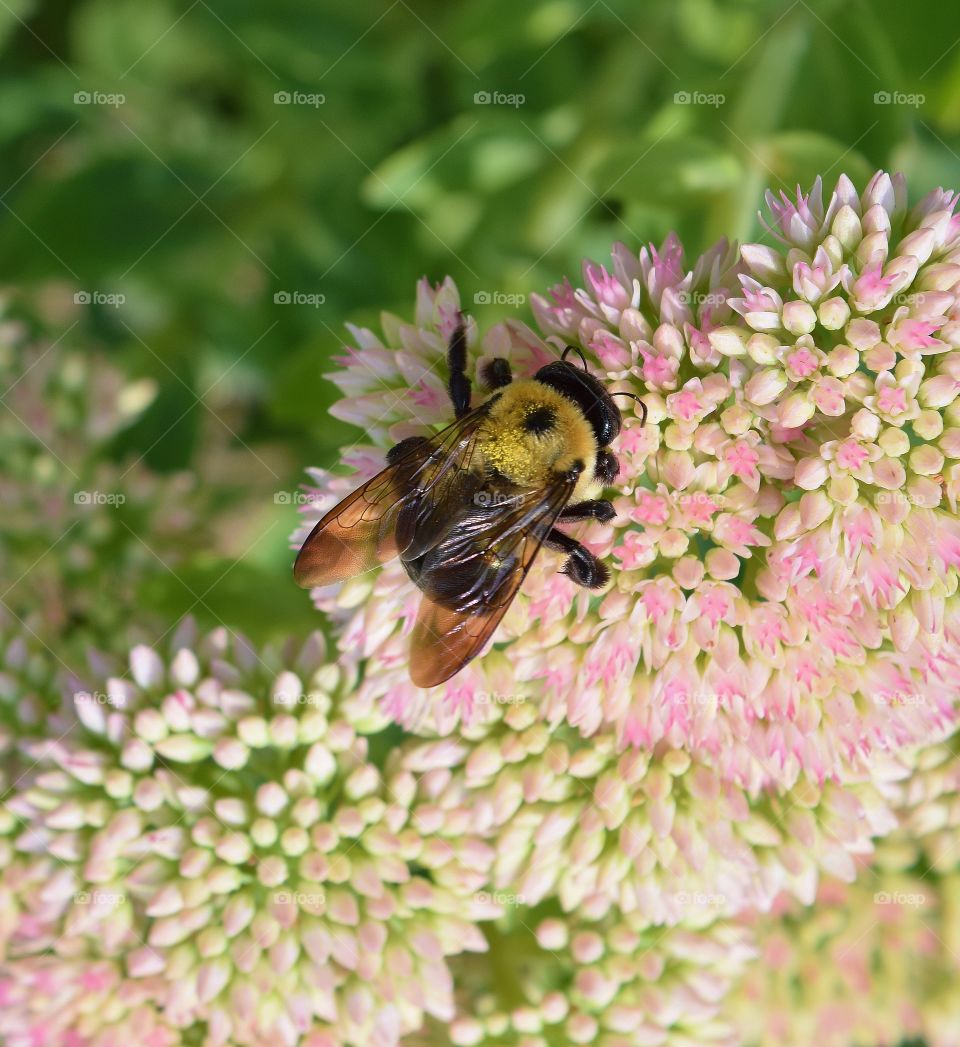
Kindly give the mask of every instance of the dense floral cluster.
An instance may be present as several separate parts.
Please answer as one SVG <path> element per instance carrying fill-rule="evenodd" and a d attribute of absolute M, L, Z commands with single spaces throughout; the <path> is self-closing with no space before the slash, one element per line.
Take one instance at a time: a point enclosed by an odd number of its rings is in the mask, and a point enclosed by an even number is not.
<path fill-rule="evenodd" d="M 506 354 L 517 373 L 528 373 L 568 341 L 583 347 L 603 379 L 644 396 L 648 424 L 631 415 L 615 445 L 621 460 L 617 517 L 611 526 L 584 525 L 583 537 L 614 569 L 613 585 L 599 600 L 577 591 L 545 553 L 497 638 L 510 644 L 510 690 L 522 690 L 588 735 L 612 729 L 620 744 L 649 749 L 661 743 L 705 755 L 724 777 L 749 787 L 870 774 L 872 756 L 944 736 L 956 719 L 952 699 L 960 680 L 957 586 L 960 540 L 956 509 L 960 368 L 960 307 L 953 289 L 960 278 L 960 223 L 953 195 L 937 192 L 908 210 L 902 178 L 878 174 L 860 195 L 843 176 L 825 204 L 819 181 L 810 194 L 768 201 L 780 248 L 750 243 L 736 252 L 723 242 L 687 269 L 677 240 L 634 256 L 618 244 L 611 268 L 586 263 L 582 289 L 565 282 L 533 306 L 548 343 L 516 322 L 503 323 L 481 340 L 471 322 L 467 333 L 473 357 Z M 320 473 L 313 518 L 347 487 L 381 465 L 386 445 L 450 417 L 440 372 L 460 303 L 450 281 L 435 290 L 421 284 L 415 325 L 384 317 L 384 340 L 362 329 L 334 379 L 346 395 L 334 412 L 362 426 L 378 446 L 353 448 L 343 459 L 359 473 L 347 481 Z M 343 621 L 341 645 L 347 657 L 367 659 L 363 688 L 408 726 L 432 708 L 437 728 L 445 730 L 498 685 L 480 665 L 426 698 L 404 681 L 404 642 L 416 599 L 401 568 L 396 565 L 317 599 Z"/>
<path fill-rule="evenodd" d="M 117 452 L 118 436 L 141 416 L 156 394 L 151 380 L 130 381 L 104 359 L 86 357 L 56 344 L 32 344 L 16 324 L 0 324 L 0 380 L 4 409 L 0 414 L 0 499 L 5 519 L 0 545 L 0 571 L 5 579 L 4 605 L 20 618 L 34 617 L 31 627 L 57 647 L 58 655 L 69 664 L 64 638 L 103 644 L 125 626 L 145 579 L 166 576 L 179 565 L 188 551 L 209 541 L 196 477 L 186 472 L 158 476 L 140 459 Z M 110 579 L 111 600 L 101 599 L 104 573 Z"/>
<path fill-rule="evenodd" d="M 221 629 L 196 646 L 181 630 L 167 662 L 146 646 L 133 649 L 127 671 L 73 696 L 80 725 L 64 737 L 35 742 L 28 748 L 36 763 L 4 809 L 2 845 L 9 904 L 4 923 L 13 973 L 0 990 L 19 1005 L 5 1010 L 0 1029 L 12 1042 L 43 1043 L 42 1030 L 73 1018 L 56 1005 L 60 995 L 71 998 L 94 970 L 110 985 L 119 969 L 162 1009 L 165 1023 L 182 1029 L 205 1022 L 210 1044 L 291 1044 L 312 1032 L 312 1046 L 395 1041 L 421 1025 L 424 1014 L 452 1018 L 452 987 L 445 956 L 485 946 L 472 910 L 494 854 L 461 823 L 455 836 L 434 832 L 434 820 L 417 808 L 428 804 L 430 784 L 402 771 L 384 778 L 370 758 L 368 731 L 382 725 L 352 720 L 332 698 L 345 684 L 318 636 L 280 656 L 256 651 Z M 116 1008 L 90 1008 L 76 1029 L 82 1043 L 93 1042 L 119 1018 Z M 132 989 L 126 1032 L 149 1020 Z"/>
<path fill-rule="evenodd" d="M 490 356 L 508 357 L 515 374 L 530 374 L 572 343 L 606 385 L 642 396 L 647 421 L 630 405 L 614 447 L 621 461 L 611 524 L 579 523 L 572 531 L 611 567 L 611 584 L 599 594 L 574 587 L 552 552 L 541 553 L 487 653 L 442 687 L 421 691 L 408 680 L 408 641 L 420 595 L 398 562 L 312 594 L 337 636 L 260 650 L 226 627 L 201 638 L 189 622 L 157 648 L 138 643 L 130 595 L 159 560 L 150 550 L 199 537 L 169 482 L 119 460 L 114 439 L 148 402 L 150 389 L 56 350 L 25 349 L 9 330 L 1 353 L 14 425 L 0 421 L 0 445 L 9 466 L 0 487 L 13 538 L 0 547 L 0 563 L 15 581 L 0 634 L 0 1040 L 14 1047 L 440 1047 L 511 1047 L 874 1046 L 921 1034 L 934 1047 L 956 1043 L 960 886 L 960 763 L 955 752 L 960 686 L 960 226 L 955 195 L 938 190 L 910 209 L 902 178 L 878 173 L 861 194 L 842 176 L 832 191 L 768 198 L 768 244 L 718 245 L 689 265 L 675 236 L 635 254 L 624 248 L 532 301 L 539 332 L 513 319 L 481 333 L 451 281 L 419 285 L 414 323 L 384 315 L 382 336 L 357 328 L 332 377 L 344 395 L 333 412 L 365 433 L 341 458 L 350 471 L 315 469 L 297 545 L 320 514 L 382 466 L 393 442 L 449 423 L 445 347 L 462 318 L 476 378 Z M 50 646 L 81 634 L 108 640 L 81 674 Z M 122 582 L 113 602 L 81 584 L 92 558 L 110 557 Z M 38 518 L 62 532 L 56 555 L 31 566 Z M 78 500 L 84 490 L 126 496 Z"/>
<path fill-rule="evenodd" d="M 564 912 L 604 915 L 614 907 L 648 925 L 708 926 L 718 918 L 754 907 L 767 909 L 782 890 L 812 902 L 820 872 L 852 880 L 856 856 L 870 853 L 872 837 L 885 835 L 896 824 L 892 810 L 872 786 L 849 788 L 803 782 L 782 794 L 752 796 L 682 750 L 661 749 L 653 754 L 637 748 L 619 752 L 610 733 L 586 740 L 564 724 L 554 729 L 540 717 L 532 700 L 510 706 L 501 721 L 466 730 L 464 737 L 407 743 L 401 756 L 404 768 L 416 773 L 442 767 L 450 773 L 443 806 L 451 814 L 468 820 L 496 847 L 492 886 L 532 906 L 555 897 Z"/>
<path fill-rule="evenodd" d="M 754 953 L 748 932 L 731 924 L 708 933 L 691 929 L 655 930 L 612 912 L 602 919 L 548 917 L 531 908 L 493 933 L 490 955 L 453 961 L 462 1009 L 450 1026 L 410 1041 L 418 1047 L 501 1045 L 508 1047 L 563 1047 L 570 1044 L 596 1044 L 600 1047 L 619 1047 L 626 1044 L 709 1044 L 734 1046 L 738 1041 L 737 1030 L 722 1012 L 725 995 Z"/>
<path fill-rule="evenodd" d="M 956 734 L 945 742 L 916 752 L 882 787 L 897 816 L 897 827 L 879 843 L 871 861 L 858 861 L 856 881 L 843 883 L 829 876 L 822 879 L 812 905 L 803 907 L 783 894 L 766 913 L 746 913 L 741 923 L 750 928 L 759 959 L 726 1000 L 724 1014 L 737 1026 L 744 1042 L 762 1047 L 805 1047 L 812 1042 L 828 1047 L 863 1047 L 921 1041 L 931 1047 L 952 1047 L 960 1027 L 960 1000 L 955 991 L 960 972 L 960 765 Z"/>

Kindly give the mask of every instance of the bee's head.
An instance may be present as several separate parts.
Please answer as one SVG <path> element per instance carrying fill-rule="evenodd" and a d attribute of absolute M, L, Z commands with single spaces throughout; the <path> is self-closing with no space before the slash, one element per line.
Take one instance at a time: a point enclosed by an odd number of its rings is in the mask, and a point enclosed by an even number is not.
<path fill-rule="evenodd" d="M 538 370 L 534 376 L 536 380 L 552 388 L 577 405 L 591 426 L 599 447 L 607 447 L 621 431 L 622 419 L 620 411 L 600 381 L 584 368 L 578 367 L 564 358 L 546 365 Z"/>

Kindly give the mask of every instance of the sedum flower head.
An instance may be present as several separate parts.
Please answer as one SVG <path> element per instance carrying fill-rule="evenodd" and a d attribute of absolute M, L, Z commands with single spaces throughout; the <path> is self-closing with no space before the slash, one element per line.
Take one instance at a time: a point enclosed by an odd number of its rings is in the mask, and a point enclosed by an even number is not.
<path fill-rule="evenodd" d="M 897 825 L 878 845 L 870 860 L 859 859 L 856 879 L 843 884 L 834 877 L 825 877 L 807 909 L 782 895 L 767 914 L 750 913 L 741 921 L 753 931 L 759 956 L 726 1002 L 724 1012 L 740 1029 L 745 1041 L 760 1047 L 802 1047 L 814 1042 L 827 1047 L 872 1047 L 921 1039 L 931 1047 L 948 1047 L 956 1042 L 960 1008 L 955 986 L 960 975 L 960 855 L 957 831 L 960 821 L 960 766 L 953 739 L 900 757 L 901 769 L 882 788 L 895 810 Z"/>
<path fill-rule="evenodd" d="M 311 1047 L 364 1043 L 394 1044 L 428 1015 L 447 1020 L 454 1012 L 446 956 L 485 945 L 472 920 L 473 894 L 485 883 L 493 852 L 465 827 L 452 839 L 426 831 L 410 815 L 424 788 L 409 771 L 382 775 L 370 754 L 383 723 L 336 697 L 351 683 L 327 660 L 323 639 L 315 635 L 299 650 L 259 652 L 221 629 L 195 645 L 189 629 L 179 632 L 168 660 L 145 646 L 132 650 L 127 670 L 74 695 L 78 725 L 64 736 L 34 743 L 28 751 L 37 764 L 3 807 L 3 863 L 8 869 L 3 915 L 14 997 L 28 1001 L 11 1015 L 11 1035 L 26 1039 L 56 1019 L 58 993 L 36 988 L 29 975 L 41 954 L 58 958 L 51 977 L 68 981 L 77 964 L 118 971 L 126 984 L 148 982 L 166 1023 L 179 1029 L 206 1024 L 205 1045 L 295 1044 L 309 1033 Z"/>
<path fill-rule="evenodd" d="M 52 1047 L 128 1047 L 131 1043 L 148 1047 L 178 1047 L 199 1042 L 196 1037 L 185 1038 L 164 1016 L 156 1004 L 163 991 L 162 978 L 126 979 L 121 964 L 109 961 L 46 956 L 26 958 L 8 966 L 0 974 L 0 1035 L 9 1047 L 35 1047 L 39 1044 Z"/>
<path fill-rule="evenodd" d="M 580 288 L 566 281 L 533 305 L 546 341 L 513 320 L 480 335 L 472 319 L 466 326 L 471 358 L 507 355 L 516 373 L 530 373 L 568 341 L 583 347 L 596 374 L 617 388 L 643 395 L 647 425 L 630 409 L 614 448 L 622 461 L 612 525 L 579 525 L 575 532 L 612 567 L 612 585 L 599 597 L 584 592 L 559 573 L 556 554 L 542 553 L 496 637 L 508 657 L 490 655 L 432 693 L 419 692 L 406 678 L 406 643 L 419 595 L 398 563 L 315 596 L 340 624 L 340 645 L 348 662 L 366 661 L 361 691 L 401 723 L 447 730 L 461 718 L 483 720 L 483 695 L 522 692 L 588 736 L 609 729 L 622 747 L 683 749 L 707 760 L 723 778 L 750 789 L 866 776 L 893 751 L 942 738 L 953 727 L 958 683 L 960 524 L 955 517 L 960 449 L 960 304 L 960 225 L 954 194 L 937 191 L 909 209 L 902 178 L 878 173 L 861 194 L 842 176 L 826 202 L 819 181 L 810 193 L 768 201 L 775 244 L 719 245 L 688 267 L 677 239 L 635 255 L 617 244 L 610 267 L 586 263 Z M 450 280 L 435 289 L 422 282 L 414 324 L 384 316 L 382 338 L 360 329 L 333 377 L 345 395 L 333 412 L 366 430 L 365 442 L 343 454 L 355 473 L 349 479 L 315 470 L 315 504 L 307 507 L 308 523 L 383 464 L 386 446 L 451 419 L 444 386 L 444 351 L 461 303 Z"/>
<path fill-rule="evenodd" d="M 466 730 L 462 738 L 410 739 L 395 757 L 403 768 L 415 774 L 442 774 L 445 784 L 439 805 L 449 825 L 471 824 L 496 850 L 491 876 L 493 889 L 532 907 L 555 898 L 562 911 L 600 918 L 617 909 L 639 925 L 679 925 L 696 930 L 749 908 L 768 909 L 783 891 L 811 904 L 822 872 L 850 882 L 855 876 L 857 858 L 873 851 L 872 839 L 889 833 L 897 824 L 891 808 L 873 785 L 847 786 L 803 781 L 785 792 L 751 794 L 683 750 L 619 750 L 615 736 L 609 732 L 586 739 L 567 725 L 552 726 L 542 718 L 532 700 L 512 703 L 501 719 Z"/>
<path fill-rule="evenodd" d="M 156 392 L 150 380 L 130 381 L 104 359 L 86 357 L 59 346 L 32 343 L 14 324 L 0 324 L 0 382 L 5 408 L 0 415 L 0 501 L 4 515 L 4 532 L 0 544 L 0 572 L 5 580 L 4 605 L 20 618 L 31 617 L 33 629 L 57 647 L 57 656 L 66 660 L 82 651 L 81 639 L 105 646 L 127 627 L 130 610 L 136 606 L 141 626 L 148 626 L 140 604 L 141 587 L 149 579 L 168 576 L 191 550 L 209 545 L 209 533 L 203 524 L 196 478 L 185 472 L 159 476 L 133 454 L 117 459 L 122 433 L 143 414 Z M 110 599 L 103 599 L 104 571 L 109 581 Z"/>
<path fill-rule="evenodd" d="M 882 854 L 875 865 L 863 869 L 855 885 L 826 880 L 821 886 L 814 906 L 804 909 L 783 900 L 771 916 L 751 921 L 759 957 L 725 1002 L 724 1014 L 740 1031 L 744 1041 L 762 1047 L 872 1047 L 920 1040 L 931 1047 L 948 1047 L 955 1043 L 960 1014 L 956 986 L 960 973 L 956 913 L 960 898 L 960 880 L 956 873 L 932 878 L 903 868 L 897 855 Z"/>
<path fill-rule="evenodd" d="M 411 1044 L 463 1047 L 498 1044 L 507 1047 L 564 1047 L 571 1044 L 597 1044 L 601 1047 L 641 1047 L 652 1044 L 676 1047 L 698 1044 L 735 1045 L 737 1032 L 722 1013 L 722 1001 L 753 952 L 748 935 L 743 928 L 728 924 L 701 931 L 650 929 L 613 911 L 601 920 L 580 917 L 560 919 L 545 912 L 541 906 L 505 918 L 492 933 L 490 956 L 454 960 L 457 978 L 459 1013 L 448 1028 L 430 1030 Z"/>

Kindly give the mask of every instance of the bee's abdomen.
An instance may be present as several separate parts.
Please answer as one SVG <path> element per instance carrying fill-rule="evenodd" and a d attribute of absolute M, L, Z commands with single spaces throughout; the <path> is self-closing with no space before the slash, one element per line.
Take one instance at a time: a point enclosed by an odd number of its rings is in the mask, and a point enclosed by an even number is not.
<path fill-rule="evenodd" d="M 481 614 L 490 612 L 492 595 L 502 588 L 502 583 L 517 567 L 517 554 L 499 556 L 487 548 L 491 524 L 503 511 L 505 501 L 518 495 L 508 493 L 509 489 L 485 484 L 476 488 L 473 498 L 460 514 L 448 519 L 446 531 L 431 547 L 412 556 L 402 555 L 401 559 L 409 577 L 428 598 L 442 607 L 461 612 Z"/>

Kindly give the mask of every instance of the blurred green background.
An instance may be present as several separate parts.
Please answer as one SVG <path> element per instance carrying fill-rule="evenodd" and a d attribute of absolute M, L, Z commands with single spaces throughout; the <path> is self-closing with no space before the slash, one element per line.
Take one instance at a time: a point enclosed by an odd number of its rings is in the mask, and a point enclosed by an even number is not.
<path fill-rule="evenodd" d="M 676 228 L 692 252 L 721 236 L 751 237 L 765 186 L 780 188 L 846 172 L 861 183 L 879 166 L 905 171 L 913 199 L 935 185 L 960 186 L 960 49 L 954 4 L 785 0 L 562 0 L 526 5 L 499 0 L 450 3 L 166 0 L 3 0 L 0 4 L 0 274 L 8 315 L 25 319 L 45 346 L 117 367 L 132 379 L 152 379 L 153 398 L 105 443 L 102 454 L 162 475 L 188 473 L 195 485 L 162 496 L 191 500 L 193 516 L 176 555 L 154 551 L 150 527 L 132 518 L 105 535 L 102 550 L 76 577 L 106 603 L 120 590 L 126 557 L 142 537 L 134 603 L 145 628 L 190 610 L 206 625 L 224 619 L 260 638 L 318 624 L 307 598 L 290 581 L 288 539 L 298 513 L 279 492 L 295 491 L 307 465 L 331 465 L 355 432 L 326 415 L 335 389 L 321 378 L 341 342 L 344 320 L 375 324 L 381 308 L 411 315 L 416 278 L 453 274 L 470 309 L 477 294 L 523 296 L 577 272 L 584 255 L 603 259 L 618 238 L 635 248 Z M 18 575 L 48 551 L 41 533 L 4 566 Z M 512 300 L 474 308 L 482 324 L 529 311 Z M 24 468 L 57 471 L 62 456 L 39 447 Z M 6 416 L 5 459 L 30 419 Z M 90 607 L 65 629 L 89 626 Z M 23 364 L 10 358 L 8 384 Z M 30 583 L 19 606 L 29 611 Z"/>

